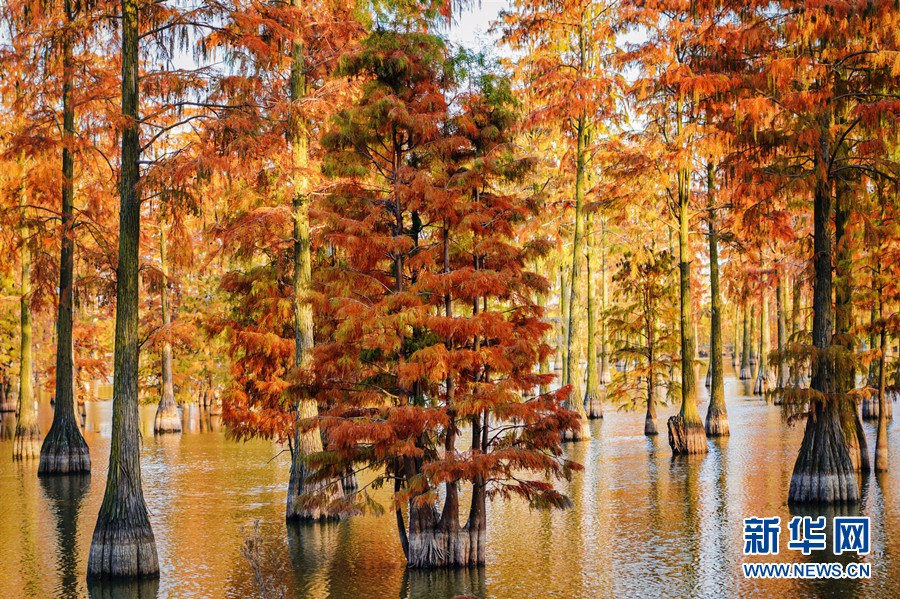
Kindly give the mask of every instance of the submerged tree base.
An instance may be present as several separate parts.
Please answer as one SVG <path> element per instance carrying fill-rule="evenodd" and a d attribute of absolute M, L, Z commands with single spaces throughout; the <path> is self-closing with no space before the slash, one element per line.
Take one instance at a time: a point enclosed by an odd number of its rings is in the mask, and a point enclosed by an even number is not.
<path fill-rule="evenodd" d="M 182 426 L 181 417 L 178 411 L 177 405 L 173 398 L 163 398 L 160 402 L 157 410 L 154 422 L 154 434 L 182 433 Z"/>
<path fill-rule="evenodd" d="M 65 424 L 51 428 L 41 447 L 38 475 L 77 474 L 90 473 L 91 465 L 89 448 L 77 426 L 71 418 L 67 418 Z"/>
<path fill-rule="evenodd" d="M 675 455 L 701 454 L 708 452 L 707 441 L 705 431 L 702 425 L 698 422 L 693 422 L 685 421 L 681 414 L 670 417 L 667 424 L 668 428 L 668 435 L 670 447 Z"/>
<path fill-rule="evenodd" d="M 745 366 L 740 369 L 739 380 L 750 380 L 752 377 L 752 370 L 750 366 Z"/>
<path fill-rule="evenodd" d="M 14 440 L 13 455 L 14 459 L 26 460 L 39 459 L 40 455 L 42 437 L 39 426 L 40 425 L 34 424 L 33 425 L 17 426 Z"/>
<path fill-rule="evenodd" d="M 644 434 L 647 436 L 655 436 L 659 434 L 656 419 L 649 416 L 645 417 L 645 423 Z"/>
<path fill-rule="evenodd" d="M 87 572 L 87 580 L 121 580 L 159 577 L 159 567 L 154 535 L 147 516 L 112 520 L 105 520 L 101 514 L 94 531 L 88 559 Z"/>
<path fill-rule="evenodd" d="M 763 395 L 772 389 L 772 381 L 770 375 L 761 371 L 760 372 L 755 381 L 753 391 L 754 395 Z"/>
<path fill-rule="evenodd" d="M 711 406 L 707 413 L 705 424 L 705 432 L 708 437 L 721 437 L 730 435 L 730 431 L 727 413 L 725 410 L 720 410 Z"/>
<path fill-rule="evenodd" d="M 409 535 L 409 546 L 408 567 L 414 569 L 449 568 L 484 565 L 485 561 L 486 533 L 485 529 L 479 530 L 470 530 L 467 526 L 453 530 L 427 530 Z"/>
<path fill-rule="evenodd" d="M 789 503 L 852 503 L 859 501 L 859 490 L 857 476 L 852 464 L 841 429 L 838 414 L 835 408 L 824 408 L 819 406 L 809 415 L 804 436 L 791 479 L 788 499 Z"/>
<path fill-rule="evenodd" d="M 588 391 L 585 395 L 584 402 L 586 413 L 588 419 L 598 419 L 603 418 L 602 399 L 602 394 L 598 391 Z"/>
<path fill-rule="evenodd" d="M 866 399 L 862 401 L 861 410 L 862 419 L 867 420 L 877 420 L 879 416 L 879 406 L 877 393 L 873 393 Z M 892 420 L 892 401 L 885 401 L 885 419 Z"/>
<path fill-rule="evenodd" d="M 562 432 L 562 441 L 582 441 L 590 438 L 590 426 L 586 418 L 582 417 L 580 420 L 580 427 L 575 430 L 567 429 Z"/>

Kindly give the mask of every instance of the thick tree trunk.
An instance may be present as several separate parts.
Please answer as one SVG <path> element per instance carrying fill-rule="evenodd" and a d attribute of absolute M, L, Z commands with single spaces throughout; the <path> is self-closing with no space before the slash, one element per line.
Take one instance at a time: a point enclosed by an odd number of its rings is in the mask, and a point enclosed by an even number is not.
<path fill-rule="evenodd" d="M 108 472 L 105 491 L 93 536 L 87 566 L 87 579 L 125 579 L 159 577 L 159 568 L 156 547 L 141 486 L 138 396 L 139 334 L 138 330 L 139 282 L 140 202 L 138 190 L 140 148 L 138 110 L 138 6 L 136 0 L 122 0 L 122 114 L 127 120 L 121 140 L 120 217 L 116 301 L 116 317 L 113 395 L 113 421 Z"/>
<path fill-rule="evenodd" d="M 751 311 L 745 299 L 743 310 L 742 352 L 741 353 L 741 364 L 739 376 L 740 380 L 748 380 L 752 377 L 751 354 L 750 350 L 751 342 L 750 328 L 751 324 Z"/>
<path fill-rule="evenodd" d="M 596 341 L 598 315 L 597 314 L 595 296 L 594 273 L 595 251 L 593 237 L 592 219 L 587 217 L 586 245 L 587 249 L 586 271 L 587 281 L 587 316 L 588 320 L 587 333 L 587 372 L 586 389 L 584 397 L 584 405 L 587 417 L 591 419 L 603 418 L 602 405 L 602 395 L 599 387 L 597 346 Z"/>
<path fill-rule="evenodd" d="M 19 190 L 20 207 L 21 269 L 20 332 L 20 356 L 19 399 L 13 450 L 13 458 L 26 460 L 38 459 L 40 452 L 41 434 L 37 416 L 34 388 L 34 372 L 32 348 L 32 324 L 30 303 L 32 294 L 31 273 L 32 264 L 30 232 L 24 187 L 24 161 L 22 162 L 23 181 Z"/>
<path fill-rule="evenodd" d="M 709 369 L 709 379 L 710 399 L 705 424 L 705 430 L 708 437 L 728 436 L 730 432 L 724 396 L 724 378 L 722 332 L 722 305 L 719 287 L 718 240 L 716 210 L 714 195 L 714 166 L 710 162 L 707 167 L 707 183 L 709 200 L 708 209 L 710 272 L 711 317 Z"/>
<path fill-rule="evenodd" d="M 161 396 L 154 422 L 154 433 L 159 434 L 182 432 L 182 425 L 174 394 L 171 342 L 167 338 L 163 344 L 161 360 L 162 366 L 162 379 Z M 171 308 L 169 304 L 168 289 L 168 273 L 166 239 L 165 229 L 166 225 L 163 219 L 160 219 L 160 255 L 163 280 L 161 290 L 161 306 L 163 326 L 167 333 L 171 325 Z"/>
<path fill-rule="evenodd" d="M 856 396 L 851 393 L 855 389 L 856 370 L 852 361 L 856 353 L 856 341 L 853 332 L 853 305 L 852 296 L 854 287 L 853 276 L 852 236 L 848 230 L 850 217 L 849 194 L 845 184 L 839 183 L 836 188 L 835 215 L 836 272 L 835 289 L 835 327 L 844 358 L 837 361 L 835 369 L 835 389 L 840 397 L 840 419 L 852 462 L 857 470 L 867 472 L 871 470 L 867 443 L 859 414 Z"/>
<path fill-rule="evenodd" d="M 576 339 L 581 310 L 578 294 L 581 278 L 584 236 L 584 184 L 586 165 L 586 129 L 585 120 L 582 116 L 578 121 L 577 130 L 576 161 L 574 233 L 569 298 L 568 304 L 569 310 L 567 328 L 567 356 L 565 378 L 565 385 L 571 385 L 573 391 L 569 396 L 566 403 L 567 408 L 580 416 L 582 425 L 579 430 L 567 431 L 564 437 L 568 440 L 579 440 L 591 436 L 581 395 L 578 391 L 580 387 L 579 372 L 580 353 L 577 349 Z"/>
<path fill-rule="evenodd" d="M 72 145 L 74 141 L 74 117 L 73 90 L 74 64 L 71 32 L 66 28 L 63 35 L 63 65 L 64 73 L 63 96 L 63 133 L 64 143 L 62 155 L 61 224 L 60 272 L 57 320 L 57 345 L 55 395 L 56 399 L 53 422 L 41 448 L 38 475 L 90 473 L 90 453 L 75 416 L 74 361 L 73 329 L 74 261 L 74 166 Z M 74 19 L 72 0 L 64 0 L 67 25 L 71 26 Z"/>
<path fill-rule="evenodd" d="M 307 94 L 306 67 L 303 43 L 298 40 L 293 42 L 290 85 L 293 108 L 288 132 L 292 149 L 293 185 L 294 280 L 293 297 L 295 319 L 295 367 L 298 373 L 308 373 L 310 369 L 311 351 L 314 345 L 314 331 L 313 312 L 310 296 L 312 289 L 309 202 L 304 170 L 308 167 L 308 145 L 306 123 L 300 112 L 299 103 Z M 330 517 L 320 500 L 338 495 L 339 490 L 334 481 L 311 483 L 307 480 L 311 473 L 307 461 L 308 456 L 323 451 L 322 437 L 317 424 L 305 431 L 300 423 L 318 419 L 318 402 L 304 384 L 296 403 L 296 429 L 286 507 L 286 519 L 291 520 L 322 520 Z M 297 9 L 301 6 L 300 0 L 291 0 L 291 6 Z M 397 276 L 402 276 L 402 269 L 398 267 Z"/>
<path fill-rule="evenodd" d="M 771 329 L 769 319 L 769 300 L 765 284 L 761 285 L 762 295 L 761 301 L 760 330 L 760 348 L 758 360 L 757 375 L 754 387 L 754 393 L 758 395 L 765 395 L 772 387 L 772 374 L 769 364 L 768 355 L 771 349 Z"/>
<path fill-rule="evenodd" d="M 696 343 L 691 294 L 690 265 L 692 258 L 689 235 L 689 171 L 681 168 L 678 172 L 679 221 L 680 320 L 681 342 L 681 378 L 682 402 L 679 414 L 668 419 L 668 435 L 673 454 L 692 454 L 708 452 L 704 426 L 697 407 L 697 381 L 694 359 L 696 352 Z"/>
<path fill-rule="evenodd" d="M 856 475 L 841 429 L 837 403 L 832 396 L 834 392 L 834 375 L 825 352 L 831 343 L 832 319 L 832 254 L 830 225 L 831 209 L 831 196 L 830 181 L 822 174 L 825 169 L 823 162 L 828 154 L 828 145 L 823 133 L 821 154 L 817 154 L 818 179 L 814 197 L 814 242 L 813 255 L 815 276 L 812 341 L 818 353 L 811 388 L 819 395 L 810 399 L 810 409 L 803 440 L 792 474 L 788 498 L 789 503 L 838 503 L 859 501 L 859 494 Z"/>

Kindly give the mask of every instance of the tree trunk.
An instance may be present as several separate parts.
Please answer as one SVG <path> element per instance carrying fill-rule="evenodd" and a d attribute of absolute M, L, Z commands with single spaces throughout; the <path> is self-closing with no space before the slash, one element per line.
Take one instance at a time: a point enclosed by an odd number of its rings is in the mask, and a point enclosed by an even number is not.
<path fill-rule="evenodd" d="M 169 304 L 168 289 L 168 273 L 165 222 L 161 217 L 160 222 L 160 254 L 162 275 L 163 279 L 161 290 L 161 306 L 163 326 L 167 336 L 164 340 L 161 359 L 162 367 L 162 379 L 161 396 L 154 422 L 154 433 L 159 434 L 182 432 L 182 425 L 174 395 L 172 358 L 172 348 L 168 336 L 171 323 L 171 308 Z"/>
<path fill-rule="evenodd" d="M 812 340 L 817 353 L 811 389 L 819 393 L 810 399 L 810 410 L 802 443 L 792 474 L 788 498 L 789 503 L 838 503 L 859 501 L 859 492 L 856 476 L 840 426 L 838 407 L 831 396 L 834 391 L 833 374 L 825 352 L 831 343 L 832 319 L 832 254 L 830 225 L 831 209 L 831 195 L 830 182 L 824 175 L 828 144 L 823 132 L 821 150 L 816 155 L 818 177 L 814 198 L 814 242 L 813 255 L 815 275 Z M 827 126 L 820 131 L 828 131 Z"/>
<path fill-rule="evenodd" d="M 853 362 L 856 352 L 856 341 L 853 332 L 853 305 L 852 296 L 854 288 L 853 276 L 852 237 L 848 230 L 850 217 L 849 192 L 845 184 L 839 182 L 836 187 L 835 208 L 835 260 L 836 264 L 835 297 L 835 329 L 838 335 L 838 343 L 844 357 L 837 361 L 835 369 L 835 389 L 840 397 L 840 419 L 852 462 L 857 470 L 867 472 L 871 469 L 866 438 L 863 429 L 856 397 L 852 392 L 855 387 L 856 372 Z"/>
<path fill-rule="evenodd" d="M 583 205 L 584 201 L 584 182 L 586 166 L 586 139 L 585 120 L 583 116 L 578 121 L 577 129 L 575 199 L 576 203 L 574 219 L 575 226 L 573 244 L 569 299 L 568 304 L 569 308 L 566 345 L 567 355 L 565 384 L 573 386 L 565 407 L 581 416 L 582 427 L 578 430 L 565 432 L 564 438 L 568 440 L 579 440 L 589 437 L 590 432 L 582 398 L 578 391 L 580 387 L 579 372 L 580 353 L 575 345 L 580 314 L 580 306 L 578 292 L 580 286 L 583 251 L 584 227 Z"/>
<path fill-rule="evenodd" d="M 566 274 L 566 268 L 561 263 L 560 268 L 560 319 L 557 355 L 558 359 L 554 369 L 560 372 L 559 382 L 564 385 L 568 379 L 567 369 L 568 357 L 566 346 L 569 315 L 568 303 L 569 289 L 568 280 Z"/>
<path fill-rule="evenodd" d="M 750 346 L 749 363 L 751 367 L 751 373 L 750 378 L 755 379 L 758 369 L 758 347 L 753 344 L 757 341 L 757 333 L 756 329 L 757 323 L 757 315 L 755 304 L 751 304 L 750 309 L 750 323 L 749 336 Z"/>
<path fill-rule="evenodd" d="M 711 300 L 709 374 L 710 399 L 705 424 L 705 431 L 708 437 L 728 436 L 730 432 L 724 396 L 724 379 L 722 332 L 722 307 L 719 286 L 718 242 L 716 210 L 713 192 L 714 188 L 714 166 L 710 162 L 707 167 L 707 183 L 709 199 L 708 208 L 710 271 L 710 290 Z"/>
<path fill-rule="evenodd" d="M 757 395 L 764 395 L 772 388 L 772 374 L 769 365 L 768 355 L 771 349 L 771 329 L 769 319 L 769 300 L 765 282 L 761 286 L 761 307 L 760 324 L 760 348 L 758 360 L 757 376 L 754 386 L 754 393 Z"/>
<path fill-rule="evenodd" d="M 592 218 L 586 217 L 587 226 L 586 237 L 587 258 L 586 262 L 587 292 L 587 372 L 586 389 L 584 397 L 584 405 L 588 419 L 595 419 L 602 418 L 602 397 L 599 386 L 597 366 L 598 361 L 596 340 L 597 328 L 597 314 L 595 296 L 595 287 L 593 279 L 594 272 L 595 252 L 593 236 Z"/>
<path fill-rule="evenodd" d="M 888 470 L 889 462 L 888 457 L 886 399 L 885 401 L 886 373 L 887 329 L 882 322 L 880 336 L 880 354 L 878 362 L 879 374 L 877 399 L 878 403 L 878 415 L 875 454 L 875 472 L 884 472 Z M 878 297 L 878 320 L 883 319 L 883 304 L 882 293 L 879 288 Z"/>
<path fill-rule="evenodd" d="M 71 27 L 74 19 L 72 0 L 65 0 L 64 6 L 68 28 L 63 32 L 63 65 L 64 73 L 63 96 L 63 134 L 61 207 L 60 272 L 57 323 L 57 345 L 55 394 L 56 400 L 52 425 L 41 446 L 38 475 L 88 473 L 91 467 L 89 449 L 80 430 L 75 413 L 76 396 L 73 382 L 75 378 L 73 334 L 74 258 L 74 166 L 73 162 L 74 122 L 73 86 L 74 68 Z"/>
<path fill-rule="evenodd" d="M 296 40 L 292 43 L 292 55 L 290 89 L 293 104 L 288 134 L 292 150 L 293 183 L 294 267 L 293 299 L 295 320 L 295 367 L 298 374 L 307 377 L 311 366 L 311 351 L 314 345 L 314 331 L 313 312 L 310 296 L 312 289 L 309 205 L 304 169 L 308 168 L 308 146 L 306 122 L 300 112 L 299 103 L 307 94 L 305 54 L 302 41 Z M 323 452 L 322 436 L 317 425 L 303 431 L 301 423 L 318 419 L 318 403 L 305 381 L 298 393 L 295 437 L 286 505 L 286 519 L 291 520 L 320 520 L 330 518 L 320 500 L 338 494 L 337 485 L 329 482 L 310 483 L 306 480 L 312 472 L 307 463 L 308 455 Z M 301 0 L 291 0 L 291 6 L 298 10 L 301 5 Z M 398 269 L 397 276 L 402 276 L 402 270 Z"/>
<path fill-rule="evenodd" d="M 692 307 L 690 273 L 690 264 L 692 259 L 689 236 L 689 186 L 690 174 L 687 169 L 678 169 L 679 222 L 680 318 L 681 344 L 681 378 L 682 402 L 679 414 L 668 419 L 668 432 L 669 442 L 674 455 L 707 453 L 707 445 L 704 426 L 697 407 L 697 381 L 694 359 L 696 352 L 696 342 Z"/>
<path fill-rule="evenodd" d="M 645 436 L 654 436 L 658 434 L 656 403 L 656 383 L 653 365 L 656 359 L 655 332 L 655 323 L 653 318 L 649 316 L 649 310 L 646 325 L 648 344 L 648 362 L 649 366 L 647 384 L 647 407 L 644 432 Z"/>
<path fill-rule="evenodd" d="M 751 354 L 750 345 L 751 347 L 751 311 L 747 300 L 744 300 L 743 315 L 742 347 L 741 358 L 741 364 L 739 376 L 740 380 L 748 380 L 752 377 Z"/>
<path fill-rule="evenodd" d="M 159 568 L 156 547 L 141 486 L 139 414 L 138 410 L 139 316 L 139 280 L 140 200 L 138 189 L 140 148 L 138 104 L 138 3 L 134 0 L 122 0 L 122 113 L 126 120 L 121 139 L 120 210 L 119 244 L 117 274 L 113 396 L 113 421 L 108 473 L 105 491 L 92 539 L 87 568 L 87 579 L 122 579 L 159 577 Z"/>
<path fill-rule="evenodd" d="M 609 344 L 606 311 L 608 307 L 607 257 L 606 230 L 606 220 L 601 220 L 601 293 L 601 314 L 603 314 L 600 325 L 600 340 L 601 351 L 599 381 L 600 385 L 606 385 L 610 383 L 611 379 L 609 367 Z"/>
<path fill-rule="evenodd" d="M 777 340 L 778 361 L 776 367 L 776 393 L 774 399 L 774 404 L 779 405 L 783 403 L 782 393 L 787 384 L 787 370 L 785 366 L 785 360 L 784 353 L 786 342 L 785 292 L 784 279 L 781 267 L 779 266 L 776 272 L 777 281 L 776 290 Z"/>
<path fill-rule="evenodd" d="M 736 303 L 732 303 L 734 312 L 732 349 L 732 368 L 736 375 L 739 375 L 740 371 L 740 360 L 739 358 L 742 346 L 741 335 L 741 323 L 740 308 Z"/>
<path fill-rule="evenodd" d="M 27 205 L 24 187 L 24 160 L 22 173 L 23 179 L 19 190 L 20 210 L 21 265 L 20 335 L 20 364 L 18 413 L 14 439 L 13 454 L 14 459 L 38 459 L 40 453 L 41 433 L 37 418 L 34 389 L 34 373 L 32 347 L 32 325 L 30 304 L 32 293 L 31 276 L 32 260 L 30 244 L 30 227 L 28 222 Z"/>

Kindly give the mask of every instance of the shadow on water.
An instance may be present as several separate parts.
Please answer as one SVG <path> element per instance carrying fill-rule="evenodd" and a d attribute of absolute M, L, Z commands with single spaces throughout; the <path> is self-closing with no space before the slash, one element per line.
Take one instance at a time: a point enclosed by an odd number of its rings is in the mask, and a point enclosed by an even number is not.
<path fill-rule="evenodd" d="M 88 582 L 88 590 L 90 599 L 155 599 L 158 593 L 160 582 L 158 578 L 135 581 L 104 581 Z"/>
<path fill-rule="evenodd" d="M 291 567 L 295 577 L 295 587 L 300 597 L 311 596 L 334 596 L 333 575 L 332 571 L 339 542 L 341 524 L 337 522 L 311 523 L 300 523 L 290 522 L 286 524 L 287 538 Z"/>
<path fill-rule="evenodd" d="M 78 544 L 78 517 L 83 501 L 90 488 L 91 480 L 89 475 L 80 475 L 39 477 L 40 484 L 56 523 L 57 561 L 57 572 L 59 576 L 57 590 L 59 598 L 72 599 L 79 597 L 79 587 L 83 578 L 82 570 L 79 565 Z"/>
<path fill-rule="evenodd" d="M 485 567 L 458 568 L 445 570 L 421 570 L 405 569 L 403 575 L 399 596 L 401 599 L 434 598 L 471 597 L 483 598 L 488 596 L 486 582 Z"/>

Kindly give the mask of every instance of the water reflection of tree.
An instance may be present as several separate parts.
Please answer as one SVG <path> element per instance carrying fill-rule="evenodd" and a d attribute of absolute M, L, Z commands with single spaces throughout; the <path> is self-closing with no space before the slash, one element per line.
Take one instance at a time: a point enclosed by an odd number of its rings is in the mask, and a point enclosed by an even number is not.
<path fill-rule="evenodd" d="M 78 545 L 78 518 L 82 502 L 90 487 L 90 476 L 86 474 L 74 474 L 65 476 L 45 476 L 39 478 L 40 484 L 56 522 L 57 562 L 57 572 L 59 576 L 59 596 L 67 599 L 79 597 L 79 585 L 84 576 L 79 566 Z"/>
<path fill-rule="evenodd" d="M 90 599 L 156 599 L 159 591 L 159 578 L 154 578 L 135 581 L 103 581 L 105 582 L 96 581 L 88 582 L 88 590 Z"/>
<path fill-rule="evenodd" d="M 290 562 L 292 567 L 298 597 L 327 597 L 333 595 L 332 580 L 336 577 L 340 577 L 341 573 L 333 571 L 333 565 L 340 540 L 340 523 L 334 522 L 287 522 L 287 534 Z"/>

